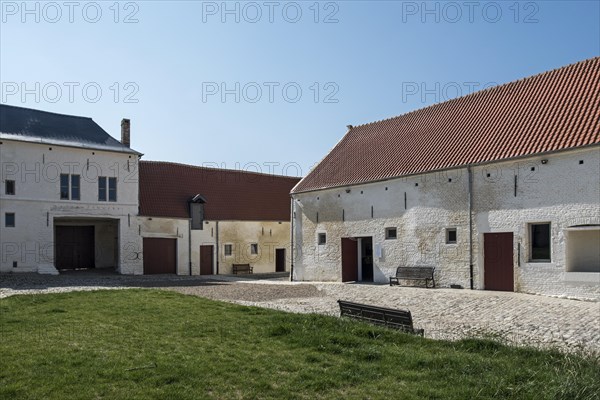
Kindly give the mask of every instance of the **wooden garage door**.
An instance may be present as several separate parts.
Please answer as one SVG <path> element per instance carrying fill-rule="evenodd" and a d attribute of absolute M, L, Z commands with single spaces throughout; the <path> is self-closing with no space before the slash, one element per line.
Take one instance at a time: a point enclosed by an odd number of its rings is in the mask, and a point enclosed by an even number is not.
<path fill-rule="evenodd" d="M 158 238 L 143 238 L 143 256 L 144 274 L 176 274 L 176 247 L 177 243 L 176 239 Z"/>
<path fill-rule="evenodd" d="M 55 226 L 56 244 L 55 264 L 57 269 L 70 269 L 95 268 L 95 233 L 94 226 Z"/>

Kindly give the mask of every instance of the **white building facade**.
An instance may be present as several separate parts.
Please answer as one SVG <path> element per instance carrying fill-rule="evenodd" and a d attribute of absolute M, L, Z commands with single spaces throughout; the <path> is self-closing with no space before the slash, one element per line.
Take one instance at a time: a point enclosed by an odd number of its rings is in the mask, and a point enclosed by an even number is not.
<path fill-rule="evenodd" d="M 84 268 L 109 268 L 124 274 L 141 274 L 143 270 L 141 257 L 142 243 L 137 219 L 138 209 L 138 164 L 141 154 L 129 148 L 129 120 L 124 120 L 122 126 L 125 143 L 121 143 L 111 137 L 90 119 L 2 105 L 2 128 L 0 134 L 0 157 L 2 186 L 0 192 L 1 223 L 0 228 L 0 272 L 28 272 L 55 273 L 59 270 L 68 270 Z"/>
<path fill-rule="evenodd" d="M 391 119 L 349 129 L 347 134 L 313 171 L 293 189 L 295 258 L 293 278 L 298 280 L 387 282 L 399 266 L 434 266 L 436 286 L 511 291 L 600 300 L 600 124 L 594 110 L 599 107 L 581 100 L 583 127 L 565 107 L 565 116 L 555 115 L 555 119 L 565 118 L 564 125 L 549 129 L 563 132 L 562 136 L 552 136 L 547 127 L 509 128 L 521 132 L 517 135 L 503 125 L 478 132 L 474 105 L 488 104 L 484 117 L 497 112 L 506 121 L 513 118 L 526 125 L 541 112 L 536 109 L 517 111 L 494 105 L 521 99 L 523 104 L 529 104 L 529 85 L 544 84 L 555 90 L 559 77 L 569 77 L 581 68 L 591 71 L 582 88 L 600 74 L 600 61 L 593 59 L 528 79 Z M 565 98 L 556 98 L 557 104 L 573 104 L 572 97 L 598 103 L 597 97 L 572 93 Z M 461 119 L 455 115 L 466 116 L 456 129 L 446 121 Z M 430 127 L 431 131 L 420 130 L 419 124 Z M 513 140 L 512 148 L 500 146 Z M 569 131 L 570 123 L 578 126 Z M 579 145 L 566 145 L 569 140 Z"/>

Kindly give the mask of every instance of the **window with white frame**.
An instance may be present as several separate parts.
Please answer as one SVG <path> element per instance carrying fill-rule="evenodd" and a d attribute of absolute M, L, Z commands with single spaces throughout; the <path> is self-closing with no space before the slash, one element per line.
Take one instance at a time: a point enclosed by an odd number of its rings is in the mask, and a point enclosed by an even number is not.
<path fill-rule="evenodd" d="M 60 200 L 80 200 L 80 175 L 71 174 L 60 174 Z"/>
<path fill-rule="evenodd" d="M 104 201 L 117 202 L 117 181 L 116 177 L 98 177 L 98 201 Z"/>

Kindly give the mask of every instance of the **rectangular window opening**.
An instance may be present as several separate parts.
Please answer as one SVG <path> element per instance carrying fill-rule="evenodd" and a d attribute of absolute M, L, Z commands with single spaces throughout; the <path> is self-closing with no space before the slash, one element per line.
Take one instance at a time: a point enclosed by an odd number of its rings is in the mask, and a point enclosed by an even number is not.
<path fill-rule="evenodd" d="M 8 195 L 15 195 L 15 181 L 13 180 L 6 180 L 5 183 L 5 194 Z"/>
<path fill-rule="evenodd" d="M 232 254 L 232 245 L 230 244 L 225 244 L 224 247 L 224 255 L 227 256 L 231 256 Z"/>
<path fill-rule="evenodd" d="M 80 175 L 71 175 L 71 200 L 80 200 Z"/>
<path fill-rule="evenodd" d="M 250 251 L 252 255 L 257 255 L 258 253 L 258 244 L 254 243 L 250 244 Z"/>
<path fill-rule="evenodd" d="M 115 202 L 117 201 L 117 180 L 115 177 L 111 177 L 109 178 L 108 179 L 108 201 Z"/>
<path fill-rule="evenodd" d="M 107 178 L 105 177 L 98 177 L 98 200 L 101 201 L 107 201 Z"/>
<path fill-rule="evenodd" d="M 397 239 L 397 228 L 393 227 L 387 227 L 389 228 L 385 228 L 385 239 L 388 240 L 392 240 Z"/>
<path fill-rule="evenodd" d="M 61 174 L 60 177 L 60 199 L 64 199 L 68 200 L 69 198 L 69 175 L 67 174 Z"/>
<path fill-rule="evenodd" d="M 326 234 L 324 233 L 319 233 L 318 236 L 318 245 L 325 245 L 326 243 Z"/>
<path fill-rule="evenodd" d="M 530 224 L 530 261 L 536 261 L 551 262 L 551 251 L 550 228 L 550 223 L 543 223 L 539 224 Z"/>
<path fill-rule="evenodd" d="M 5 213 L 5 227 L 15 227 L 15 213 Z"/>
<path fill-rule="evenodd" d="M 457 229 L 455 228 L 447 228 L 446 231 L 446 244 L 456 244 L 457 242 Z"/>

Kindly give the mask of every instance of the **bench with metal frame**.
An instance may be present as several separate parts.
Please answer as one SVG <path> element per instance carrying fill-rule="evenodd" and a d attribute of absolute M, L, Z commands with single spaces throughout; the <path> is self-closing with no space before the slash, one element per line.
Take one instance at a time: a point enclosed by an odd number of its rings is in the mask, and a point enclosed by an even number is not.
<path fill-rule="evenodd" d="M 415 334 L 422 336 L 424 335 L 424 329 L 415 329 L 413 325 L 412 316 L 410 311 L 380 307 L 340 300 L 338 300 L 341 317 L 347 317 L 390 328 L 400 330 L 404 332 Z"/>

